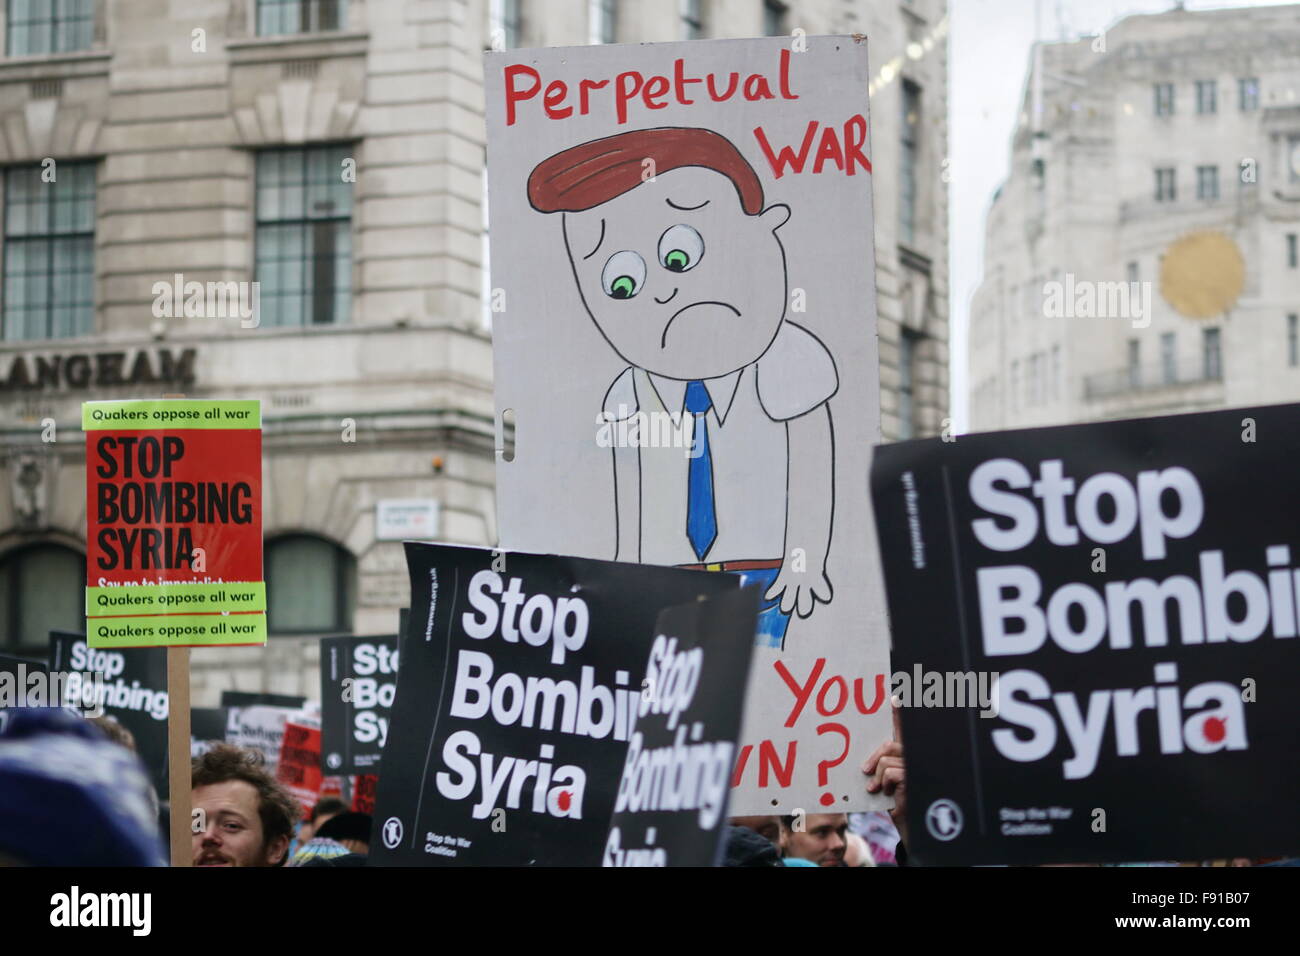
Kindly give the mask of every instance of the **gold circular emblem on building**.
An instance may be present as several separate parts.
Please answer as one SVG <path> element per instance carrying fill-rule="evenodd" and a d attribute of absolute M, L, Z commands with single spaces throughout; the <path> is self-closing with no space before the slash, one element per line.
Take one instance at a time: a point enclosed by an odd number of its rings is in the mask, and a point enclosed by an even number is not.
<path fill-rule="evenodd" d="M 1237 245 L 1231 238 L 1217 231 L 1200 231 L 1183 236 L 1170 245 L 1163 258 L 1160 277 L 1160 292 L 1165 301 L 1183 316 L 1200 319 L 1221 316 L 1235 304 L 1244 287 L 1245 275 L 1244 259 Z"/>

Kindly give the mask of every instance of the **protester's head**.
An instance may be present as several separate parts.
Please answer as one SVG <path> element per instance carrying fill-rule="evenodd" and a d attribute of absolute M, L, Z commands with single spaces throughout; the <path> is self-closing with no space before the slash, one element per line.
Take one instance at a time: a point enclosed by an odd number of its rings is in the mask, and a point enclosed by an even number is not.
<path fill-rule="evenodd" d="M 782 817 L 786 856 L 807 860 L 820 866 L 843 866 L 845 852 L 848 821 L 846 814 L 808 814 L 802 817 L 788 816 Z"/>
<path fill-rule="evenodd" d="M 743 827 L 750 829 L 767 839 L 780 850 L 784 852 L 784 832 L 780 816 L 776 815 L 755 815 L 732 818 L 729 822 L 732 826 Z"/>
<path fill-rule="evenodd" d="M 0 733 L 0 863 L 42 866 L 161 866 L 165 863 L 150 784 L 144 767 L 134 753 L 107 740 L 88 720 L 56 708 L 17 708 L 6 711 Z"/>
<path fill-rule="evenodd" d="M 298 836 L 299 841 L 304 844 L 308 842 L 317 835 L 321 826 L 331 818 L 348 811 L 348 805 L 340 799 L 335 797 L 327 797 L 319 800 L 313 808 L 307 820 L 303 822 L 299 829 Z"/>
<path fill-rule="evenodd" d="M 357 812 L 344 812 L 334 816 L 317 828 L 316 835 L 321 838 L 335 840 L 354 854 L 368 855 L 371 836 L 372 819 L 371 815 Z"/>
<path fill-rule="evenodd" d="M 858 834 L 849 831 L 845 835 L 846 846 L 843 859 L 843 866 L 850 867 L 876 866 L 866 840 Z"/>
<path fill-rule="evenodd" d="M 89 722 L 98 727 L 109 739 L 133 752 L 138 752 L 133 734 L 114 717 L 109 715 L 103 715 L 98 717 L 88 718 Z"/>
<path fill-rule="evenodd" d="M 774 867 L 783 865 L 780 852 L 775 844 L 748 827 L 729 824 L 726 829 L 723 865 L 729 867 Z"/>
<path fill-rule="evenodd" d="M 193 834 L 192 845 L 194 866 L 278 866 L 284 863 L 295 823 L 300 813 L 296 800 L 266 771 L 261 754 L 227 744 L 219 744 L 194 761 L 192 768 L 192 803 L 195 811 L 203 811 L 198 821 L 202 828 Z"/>

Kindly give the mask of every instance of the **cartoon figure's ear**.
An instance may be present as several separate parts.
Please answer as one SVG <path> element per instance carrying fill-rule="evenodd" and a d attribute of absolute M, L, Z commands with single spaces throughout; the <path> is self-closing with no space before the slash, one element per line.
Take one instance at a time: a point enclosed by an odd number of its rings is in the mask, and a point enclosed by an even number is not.
<path fill-rule="evenodd" d="M 769 206 L 760 213 L 760 217 L 769 225 L 770 229 L 774 232 L 787 222 L 791 214 L 790 207 L 783 203 L 778 203 Z"/>
<path fill-rule="evenodd" d="M 594 220 L 589 216 L 572 216 L 566 212 L 561 214 L 564 234 L 570 257 L 575 261 L 587 258 L 598 248 L 604 238 L 605 224 L 604 219 Z"/>

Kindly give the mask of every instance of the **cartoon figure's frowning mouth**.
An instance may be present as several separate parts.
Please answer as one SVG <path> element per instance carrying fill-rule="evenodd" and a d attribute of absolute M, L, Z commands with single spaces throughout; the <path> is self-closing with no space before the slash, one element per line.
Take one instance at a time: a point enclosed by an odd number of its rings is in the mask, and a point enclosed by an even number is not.
<path fill-rule="evenodd" d="M 734 313 L 736 317 L 740 317 L 741 313 L 738 309 L 729 303 L 717 301 L 699 301 L 683 307 L 673 314 L 664 328 L 661 338 L 661 349 L 666 348 L 666 338 L 668 330 L 676 319 L 692 309 L 705 306 L 720 306 L 730 310 Z"/>

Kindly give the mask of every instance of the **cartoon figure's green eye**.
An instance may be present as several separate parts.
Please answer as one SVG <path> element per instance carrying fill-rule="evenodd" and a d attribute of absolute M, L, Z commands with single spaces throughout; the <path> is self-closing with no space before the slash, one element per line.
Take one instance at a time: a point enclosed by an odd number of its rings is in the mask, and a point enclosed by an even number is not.
<path fill-rule="evenodd" d="M 612 255 L 607 261 L 602 272 L 602 288 L 609 297 L 616 299 L 627 299 L 636 295 L 644 284 L 646 276 L 646 266 L 644 260 L 638 253 L 628 250 L 623 250 Z"/>
<path fill-rule="evenodd" d="M 678 273 L 685 272 L 697 265 L 705 251 L 702 236 L 692 227 L 685 224 L 677 224 L 666 230 L 659 240 L 658 249 L 659 260 L 666 270 Z"/>

